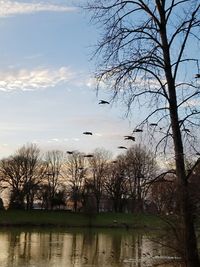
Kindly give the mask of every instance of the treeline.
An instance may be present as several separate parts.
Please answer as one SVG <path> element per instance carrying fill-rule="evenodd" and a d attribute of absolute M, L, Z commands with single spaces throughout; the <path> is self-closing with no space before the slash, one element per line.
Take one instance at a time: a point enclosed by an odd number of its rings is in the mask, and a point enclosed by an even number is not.
<path fill-rule="evenodd" d="M 49 151 L 43 155 L 40 150 L 36 145 L 31 144 L 22 147 L 13 155 L 0 161 L 0 181 L 1 189 L 9 192 L 8 197 L 9 201 L 8 208 L 23 209 L 30 210 L 37 206 L 43 209 L 53 209 L 61 207 L 75 211 L 94 212 L 104 211 L 127 212 L 141 212 L 145 210 L 159 213 L 173 212 L 176 208 L 175 200 L 177 187 L 175 175 L 173 171 L 159 175 L 160 170 L 153 153 L 146 148 L 139 145 L 136 145 L 130 148 L 113 160 L 110 152 L 103 149 L 97 149 L 90 155 L 85 155 L 79 152 L 64 153 L 60 151 Z"/>

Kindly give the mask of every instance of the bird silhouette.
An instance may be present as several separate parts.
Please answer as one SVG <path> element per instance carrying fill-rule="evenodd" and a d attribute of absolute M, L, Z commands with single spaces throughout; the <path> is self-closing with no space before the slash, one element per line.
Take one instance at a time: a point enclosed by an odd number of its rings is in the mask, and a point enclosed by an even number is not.
<path fill-rule="evenodd" d="M 199 73 L 197 74 L 196 74 L 195 78 L 200 78 L 200 73 Z"/>
<path fill-rule="evenodd" d="M 138 128 L 138 129 L 133 130 L 133 132 L 143 132 L 143 130 Z"/>
<path fill-rule="evenodd" d="M 119 149 L 127 149 L 127 147 L 123 146 L 118 146 Z"/>
<path fill-rule="evenodd" d="M 86 154 L 88 155 L 84 155 L 84 157 L 91 158 L 94 156 L 91 154 Z"/>
<path fill-rule="evenodd" d="M 67 151 L 67 154 L 71 154 L 70 155 L 74 153 L 73 151 Z"/>
<path fill-rule="evenodd" d="M 113 164 L 117 163 L 117 160 L 113 160 L 112 163 L 115 163 Z"/>
<path fill-rule="evenodd" d="M 85 135 L 93 135 L 92 132 L 87 131 L 82 133 Z"/>
<path fill-rule="evenodd" d="M 135 141 L 135 137 L 131 136 L 124 136 L 125 141 L 126 140 L 130 140 Z"/>
<path fill-rule="evenodd" d="M 109 102 L 104 100 L 100 100 L 99 103 L 100 104 L 111 104 Z"/>
<path fill-rule="evenodd" d="M 151 123 L 148 125 L 153 126 L 157 126 L 159 124 L 155 123 Z"/>
<path fill-rule="evenodd" d="M 199 156 L 200 156 L 200 152 L 196 152 L 196 155 Z"/>

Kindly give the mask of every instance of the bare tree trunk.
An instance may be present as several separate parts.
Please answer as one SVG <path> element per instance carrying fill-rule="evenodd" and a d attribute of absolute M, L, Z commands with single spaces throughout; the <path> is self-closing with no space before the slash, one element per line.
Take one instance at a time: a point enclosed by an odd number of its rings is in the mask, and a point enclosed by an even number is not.
<path fill-rule="evenodd" d="M 194 220 L 192 212 L 192 208 L 191 201 L 189 193 L 189 188 L 185 170 L 184 159 L 183 149 L 181 135 L 179 126 L 177 127 L 178 122 L 178 118 L 177 114 L 176 109 L 172 108 L 171 111 L 171 116 L 173 136 L 175 152 L 176 172 L 180 189 L 180 195 L 178 201 L 179 201 L 178 205 L 180 208 L 180 218 L 182 218 L 181 222 L 183 226 L 183 239 L 185 246 L 185 250 L 184 254 L 186 261 L 188 267 L 195 267 L 200 266 L 200 264 L 197 247 L 197 241 L 195 233 Z"/>
<path fill-rule="evenodd" d="M 77 200 L 74 200 L 74 212 L 77 212 Z"/>
<path fill-rule="evenodd" d="M 183 237 L 183 241 L 185 245 L 184 252 L 185 259 L 188 267 L 195 267 L 200 266 L 200 262 L 198 254 L 197 243 L 197 239 L 195 233 L 194 220 L 193 218 L 189 194 L 189 190 L 185 167 L 184 158 L 183 146 L 182 139 L 179 122 L 177 101 L 176 90 L 174 79 L 172 73 L 171 61 L 168 41 L 167 38 L 166 27 L 162 27 L 162 25 L 166 25 L 164 13 L 160 12 L 161 22 L 161 27 L 160 33 L 163 46 L 163 52 L 165 64 L 165 73 L 167 81 L 168 87 L 170 109 L 170 117 L 171 121 L 173 138 L 175 155 L 176 173 L 178 181 L 180 188 L 180 195 L 178 200 L 180 204 L 180 218 L 182 218 L 181 222 L 183 226 L 183 231 L 184 235 Z"/>
<path fill-rule="evenodd" d="M 100 197 L 98 197 L 100 196 L 96 197 L 96 212 L 99 213 L 100 205 Z"/>

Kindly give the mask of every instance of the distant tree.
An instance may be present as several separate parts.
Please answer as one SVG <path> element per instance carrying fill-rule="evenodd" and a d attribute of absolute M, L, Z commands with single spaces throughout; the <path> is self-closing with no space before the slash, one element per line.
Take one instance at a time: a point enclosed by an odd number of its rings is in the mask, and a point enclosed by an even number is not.
<path fill-rule="evenodd" d="M 200 182 L 199 184 L 200 178 L 200 158 L 199 158 L 196 163 L 192 165 L 192 169 L 190 165 L 188 172 L 189 188 L 191 200 L 192 200 L 192 207 L 191 207 L 194 213 L 194 216 L 197 217 L 199 216 L 200 212 Z"/>
<path fill-rule="evenodd" d="M 84 213 L 90 216 L 93 216 L 97 211 L 96 199 L 94 193 L 94 185 L 92 181 L 87 177 L 85 180 L 85 182 L 82 191 L 81 198 L 82 206 Z"/>
<path fill-rule="evenodd" d="M 4 209 L 4 204 L 2 198 L 0 198 L 0 210 L 4 210 L 5 208 Z"/>
<path fill-rule="evenodd" d="M 116 162 L 117 163 L 110 163 L 110 165 L 108 169 L 108 173 L 105 182 L 105 190 L 108 196 L 112 201 L 113 205 L 113 210 L 116 212 L 122 212 L 127 198 L 128 189 L 127 185 L 126 172 L 125 165 L 125 161 L 123 156 L 118 156 Z"/>
<path fill-rule="evenodd" d="M 53 199 L 55 199 L 55 195 L 57 194 L 59 187 L 60 185 L 61 187 L 62 179 L 62 170 L 64 163 L 64 157 L 63 152 L 55 150 L 51 150 L 53 151 L 48 151 L 45 156 L 45 170 L 46 168 L 45 175 L 45 181 L 42 182 L 45 183 L 48 189 L 46 198 L 48 199 L 47 202 L 49 204 L 46 204 L 49 210 L 53 208 Z"/>
<path fill-rule="evenodd" d="M 39 148 L 35 145 L 32 144 L 21 147 L 15 154 L 6 159 L 1 160 L 0 165 L 0 170 L 3 183 L 7 184 L 10 188 L 11 193 L 10 202 L 10 207 L 15 208 L 22 208 L 31 209 L 33 206 L 34 197 L 37 189 L 38 184 L 40 183 L 44 176 L 45 170 L 41 162 L 40 153 Z"/>
<path fill-rule="evenodd" d="M 86 161 L 82 154 L 78 152 L 74 152 L 73 154 L 69 155 L 65 163 L 65 174 L 67 186 L 70 197 L 73 202 L 75 213 L 78 209 L 78 203 L 81 203 L 82 199 L 82 195 L 84 188 L 87 170 Z"/>
<path fill-rule="evenodd" d="M 175 200 L 177 196 L 177 183 L 176 176 L 173 174 L 169 174 L 164 177 L 161 177 L 153 182 L 150 187 L 150 197 L 151 201 L 155 206 L 159 214 L 166 214 L 175 213 L 177 209 L 176 202 Z"/>
<path fill-rule="evenodd" d="M 51 204 L 54 209 L 55 207 L 60 209 L 61 207 L 65 207 L 66 205 L 66 194 L 65 190 L 58 190 L 54 195 L 53 199 L 51 200 Z"/>
<path fill-rule="evenodd" d="M 147 114 L 139 126 L 143 128 L 145 123 L 156 131 L 158 139 L 157 148 L 163 143 L 165 152 L 173 143 L 175 166 L 179 191 L 177 201 L 179 201 L 179 217 L 180 227 L 184 229 L 182 239 L 185 246 L 185 261 L 188 267 L 200 266 L 193 216 L 191 208 L 191 201 L 184 157 L 187 151 L 186 145 L 191 145 L 194 140 L 193 136 L 198 133 L 199 121 L 199 84 L 196 79 L 200 78 L 199 61 L 199 46 L 200 40 L 199 36 L 200 24 L 200 1 L 192 0 L 91 0 L 88 4 L 88 9 L 93 12 L 93 19 L 100 24 L 104 32 L 97 48 L 98 61 L 97 78 L 99 82 L 99 87 L 107 85 L 109 89 L 113 89 L 113 98 L 117 97 L 125 99 L 130 111 L 139 102 L 143 107 L 146 102 Z M 196 147 L 192 145 L 193 152 L 197 152 Z"/>
<path fill-rule="evenodd" d="M 103 149 L 96 149 L 93 154 L 93 157 L 87 161 L 89 161 L 89 170 L 90 174 L 89 181 L 90 179 L 90 184 L 92 187 L 92 192 L 90 193 L 94 194 L 96 205 L 96 212 L 98 213 L 99 211 L 101 198 L 103 194 L 104 188 L 105 179 L 107 175 L 108 161 L 111 157 L 110 152 Z"/>
<path fill-rule="evenodd" d="M 21 174 L 21 170 L 20 165 L 21 167 L 21 161 L 20 157 L 16 156 L 11 156 L 11 157 L 1 160 L 0 165 L 1 177 L 1 181 L 7 185 L 10 190 L 9 208 L 25 208 L 24 199 L 24 192 L 23 187 L 24 183 L 23 182 L 23 178 Z"/>
<path fill-rule="evenodd" d="M 145 147 L 140 145 L 135 145 L 128 149 L 125 155 L 124 154 L 126 164 L 125 168 L 128 185 L 128 194 L 132 204 L 131 211 L 143 211 L 143 207 L 145 199 L 149 191 L 149 185 L 150 181 L 155 179 L 157 170 L 158 168 L 157 163 L 155 159 L 155 155 Z"/>

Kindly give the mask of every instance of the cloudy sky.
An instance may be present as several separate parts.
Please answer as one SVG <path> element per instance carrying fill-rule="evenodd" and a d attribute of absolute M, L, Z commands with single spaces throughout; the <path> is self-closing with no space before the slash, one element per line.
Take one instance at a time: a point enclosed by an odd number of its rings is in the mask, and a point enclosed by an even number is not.
<path fill-rule="evenodd" d="M 0 158 L 10 155 L 19 147 L 27 143 L 36 143 L 44 150 L 50 149 L 75 150 L 88 153 L 98 147 L 104 147 L 110 150 L 115 154 L 119 152 L 117 145 L 131 145 L 123 139 L 123 135 L 131 133 L 134 127 L 134 123 L 123 117 L 124 111 L 120 105 L 98 105 L 98 99 L 108 99 L 109 95 L 100 92 L 97 98 L 91 74 L 94 65 L 90 60 L 93 46 L 96 42 L 98 36 L 97 31 L 83 12 L 73 5 L 73 1 L 47 0 L 43 1 L 19 0 L 0 0 L 0 115 Z M 92 131 L 94 136 L 83 136 L 83 131 Z"/>

